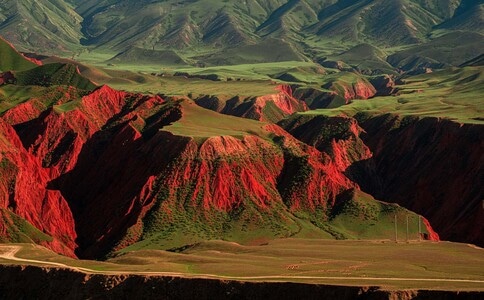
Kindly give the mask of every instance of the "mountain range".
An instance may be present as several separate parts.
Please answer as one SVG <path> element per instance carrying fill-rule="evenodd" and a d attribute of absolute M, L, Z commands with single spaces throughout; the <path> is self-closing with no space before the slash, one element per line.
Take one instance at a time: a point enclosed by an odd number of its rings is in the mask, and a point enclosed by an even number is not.
<path fill-rule="evenodd" d="M 41 48 L 43 53 L 74 55 L 86 51 L 109 53 L 112 57 L 135 51 L 139 60 L 148 57 L 150 62 L 162 61 L 167 51 L 172 51 L 186 64 L 219 65 L 276 61 L 320 61 L 329 59 L 362 44 L 369 44 L 382 50 L 384 62 L 389 54 L 395 54 L 389 62 L 395 67 L 408 64 L 408 60 L 422 59 L 428 62 L 452 65 L 463 63 L 476 57 L 484 39 L 484 2 L 480 0 L 337 0 L 254 0 L 242 2 L 233 0 L 219 1 L 208 0 L 192 1 L 167 0 L 163 1 L 124 1 L 28 0 L 24 1 L 8 1 L 0 3 L 0 34 L 13 43 L 22 51 L 37 52 Z M 441 57 L 433 49 L 450 38 L 463 48 L 454 58 Z M 414 56 L 406 55 L 410 51 Z"/>

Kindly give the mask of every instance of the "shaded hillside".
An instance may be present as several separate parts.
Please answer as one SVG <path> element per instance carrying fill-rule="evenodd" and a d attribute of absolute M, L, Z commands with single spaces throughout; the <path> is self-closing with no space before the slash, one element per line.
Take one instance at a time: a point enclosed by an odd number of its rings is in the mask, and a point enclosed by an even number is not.
<path fill-rule="evenodd" d="M 480 0 L 463 0 L 455 11 L 455 12 L 452 18 L 437 26 L 437 28 L 449 29 L 454 30 L 465 30 L 476 31 L 480 33 L 484 33 L 484 1 Z"/>
<path fill-rule="evenodd" d="M 362 177 L 356 180 L 364 190 L 379 198 L 394 201 L 427 217 L 443 239 L 474 243 L 480 246 L 484 245 L 484 226 L 479 220 L 483 219 L 482 201 L 484 190 L 480 182 L 484 175 L 483 144 L 483 125 L 460 124 L 434 118 L 419 118 L 385 115 L 379 117 L 361 120 L 360 124 L 366 133 L 362 138 L 373 154 L 373 158 L 362 164 L 366 168 L 373 169 L 373 177 Z"/>
<path fill-rule="evenodd" d="M 367 44 L 360 44 L 342 53 L 335 56 L 331 56 L 321 63 L 327 66 L 337 66 L 336 61 L 342 61 L 350 65 L 356 71 L 368 74 L 377 73 L 389 74 L 394 73 L 394 69 L 386 60 L 388 54 L 374 46 Z M 333 65 L 330 64 L 334 61 Z"/>
<path fill-rule="evenodd" d="M 186 66 L 187 62 L 174 51 L 170 50 L 154 50 L 144 49 L 133 47 L 117 55 L 108 61 L 111 63 L 127 63 L 143 65 L 146 64 L 148 65 L 153 64 L 161 64 L 171 66 Z"/>
<path fill-rule="evenodd" d="M 338 72 L 340 73 L 331 74 L 323 77 L 321 80 L 322 85 L 318 86 L 313 85 L 297 87 L 293 94 L 295 98 L 300 99 L 305 102 L 310 109 L 327 108 L 334 108 L 346 105 L 354 101 L 365 100 L 374 97 L 377 93 L 375 86 L 364 76 L 351 72 Z"/>

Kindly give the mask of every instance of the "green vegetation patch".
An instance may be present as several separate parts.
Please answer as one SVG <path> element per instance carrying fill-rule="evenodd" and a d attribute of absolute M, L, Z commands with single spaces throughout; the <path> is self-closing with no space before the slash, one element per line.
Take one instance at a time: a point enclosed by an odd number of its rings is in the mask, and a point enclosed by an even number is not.
<path fill-rule="evenodd" d="M 0 237 L 0 243 L 33 243 L 38 244 L 44 242 L 48 242 L 52 241 L 52 237 L 42 232 L 35 227 L 26 220 L 15 214 L 9 210 L 1 208 L 0 211 L 0 215 L 3 221 L 3 225 L 6 226 L 5 231 L 5 235 Z"/>
<path fill-rule="evenodd" d="M 93 90 L 96 86 L 88 79 L 79 74 L 78 68 L 74 65 L 70 64 L 53 63 L 35 68 L 30 70 L 15 73 L 18 85 L 32 85 L 47 86 L 62 85 L 73 86 L 80 89 L 89 90 Z"/>
<path fill-rule="evenodd" d="M 353 116 L 359 113 L 364 113 L 376 115 L 390 113 L 406 116 L 428 116 L 445 118 L 463 123 L 470 123 L 483 124 L 482 118 L 484 105 L 483 101 L 484 87 L 483 67 L 451 68 L 432 73 L 402 78 L 402 84 L 397 86 L 399 92 L 394 96 L 378 97 L 363 101 L 355 101 L 350 104 L 331 109 L 322 109 L 305 112 L 299 114 L 321 114 L 329 116 L 335 116 L 342 115 Z"/>
<path fill-rule="evenodd" d="M 21 71 L 31 69 L 37 67 L 37 65 L 27 59 L 13 48 L 10 44 L 1 38 L 0 39 L 0 72 L 5 71 L 9 71 L 14 70 Z"/>
<path fill-rule="evenodd" d="M 192 101 L 187 99 L 181 102 L 183 114 L 182 118 L 178 121 L 162 129 L 177 135 L 196 137 L 229 136 L 242 137 L 249 134 L 264 137 L 268 137 L 269 133 L 262 128 L 267 124 L 258 121 L 230 116 L 226 115 L 222 115 L 216 112 L 202 108 L 197 105 Z"/>
<path fill-rule="evenodd" d="M 336 204 L 332 211 L 329 223 L 340 234 L 342 238 L 349 239 L 396 239 L 400 241 L 418 241 L 424 236 L 419 234 L 429 234 L 426 229 L 420 216 L 395 204 L 387 203 L 375 200 L 372 196 L 357 190 L 353 190 L 347 194 L 348 199 Z M 408 236 L 407 233 L 407 218 L 408 220 Z M 397 223 L 395 228 L 395 220 Z"/>

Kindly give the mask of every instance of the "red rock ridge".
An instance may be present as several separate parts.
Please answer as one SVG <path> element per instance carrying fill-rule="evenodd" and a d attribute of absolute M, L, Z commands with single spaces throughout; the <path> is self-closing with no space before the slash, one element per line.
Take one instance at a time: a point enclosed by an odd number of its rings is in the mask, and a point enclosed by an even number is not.
<path fill-rule="evenodd" d="M 269 125 L 264 128 L 270 131 L 281 137 L 282 141 L 281 145 L 285 153 L 286 162 L 279 184 L 281 190 L 281 194 L 285 201 L 292 210 L 307 209 L 313 210 L 318 207 L 325 209 L 329 203 L 332 207 L 336 200 L 336 196 L 342 192 L 355 186 L 342 172 L 326 153 L 322 153 L 312 147 L 300 142 L 288 133 L 276 125 Z"/>

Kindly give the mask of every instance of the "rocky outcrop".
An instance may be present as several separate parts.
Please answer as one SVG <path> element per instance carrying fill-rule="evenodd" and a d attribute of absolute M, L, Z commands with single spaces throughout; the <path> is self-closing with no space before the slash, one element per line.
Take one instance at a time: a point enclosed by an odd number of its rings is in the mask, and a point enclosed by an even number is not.
<path fill-rule="evenodd" d="M 279 122 L 279 125 L 289 132 L 293 136 L 307 144 L 313 146 L 323 152 L 329 153 L 335 164 L 339 170 L 344 172 L 351 165 L 356 162 L 368 159 L 372 157 L 372 153 L 360 138 L 360 134 L 364 131 L 355 119 L 346 116 L 330 117 L 314 114 L 316 115 L 307 114 L 309 115 L 297 115 Z"/>
<path fill-rule="evenodd" d="M 276 87 L 277 93 L 263 96 L 243 98 L 237 96 L 227 99 L 222 98 L 219 96 L 204 96 L 194 100 L 195 102 L 202 107 L 216 111 L 225 114 L 248 118 L 263 121 L 277 122 L 290 115 L 296 112 L 306 111 L 308 109 L 305 103 L 297 99 L 293 96 L 292 87 L 285 85 L 281 85 Z"/>
<path fill-rule="evenodd" d="M 39 100 L 32 99 L 10 110 L 0 118 L 0 157 L 2 174 L 0 184 L 0 207 L 8 209 L 53 238 L 51 242 L 44 242 L 51 250 L 74 257 L 74 250 L 78 247 L 74 216 L 72 212 L 72 201 L 66 200 L 64 192 L 52 187 L 52 181 L 61 175 L 72 171 L 78 163 L 80 155 L 87 141 L 91 139 L 112 116 L 119 114 L 129 98 L 131 105 L 138 105 L 145 100 L 160 101 L 160 99 L 142 97 L 115 91 L 107 87 L 103 87 L 80 100 L 77 107 L 66 112 L 63 104 L 73 100 L 75 89 L 69 88 L 64 89 L 64 94 L 59 97 L 55 106 L 47 107 Z"/>
<path fill-rule="evenodd" d="M 348 103 L 352 100 L 357 99 L 368 99 L 376 95 L 376 89 L 365 79 L 362 77 L 351 83 L 347 83 L 343 81 L 335 81 L 327 84 L 322 87 L 334 91 L 338 95 L 342 97 L 346 100 L 346 103 Z"/>
<path fill-rule="evenodd" d="M 23 148 L 21 140 L 11 125 L 0 119 L 0 169 L 2 175 L 0 179 L 0 207 L 8 209 L 29 222 L 42 231 L 53 237 L 52 241 L 44 243 L 52 250 L 70 256 L 74 256 L 76 233 L 74 227 L 73 217 L 67 202 L 60 192 L 48 189 L 48 183 L 51 178 L 51 174 L 49 170 L 42 168 L 41 162 L 34 155 Z"/>
<path fill-rule="evenodd" d="M 310 109 L 329 108 L 333 108 L 345 105 L 355 100 L 365 100 L 374 97 L 378 92 L 369 80 L 362 76 L 355 73 L 342 72 L 332 78 L 327 79 L 330 80 L 320 88 L 304 86 L 302 87 L 296 87 L 293 94 L 295 98 L 299 99 L 305 102 Z"/>
<path fill-rule="evenodd" d="M 395 85 L 396 85 L 394 76 L 390 75 L 378 75 L 380 76 L 375 76 L 371 78 L 370 77 L 370 82 L 374 87 L 376 89 L 376 93 L 375 96 L 386 96 L 394 94 L 396 92 L 396 88 Z"/>
<path fill-rule="evenodd" d="M 200 278 L 188 278 L 164 276 L 118 275 L 87 274 L 67 269 L 51 268 L 28 266 L 0 266 L 0 299 L 85 299 L 89 298 L 102 299 L 130 299 L 134 298 L 141 299 L 265 299 L 400 299 L 476 299 L 482 296 L 480 292 L 421 290 L 389 290 L 376 286 L 345 286 L 280 282 L 246 282 L 231 280 L 223 280 Z"/>

